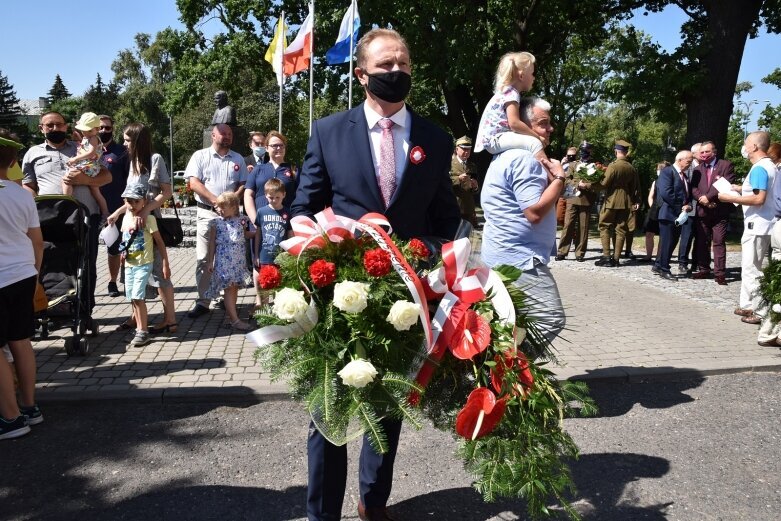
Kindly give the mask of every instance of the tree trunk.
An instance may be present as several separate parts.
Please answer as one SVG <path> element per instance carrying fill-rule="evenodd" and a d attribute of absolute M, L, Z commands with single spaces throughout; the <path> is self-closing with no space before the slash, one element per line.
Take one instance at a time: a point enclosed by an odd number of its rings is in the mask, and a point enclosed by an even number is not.
<path fill-rule="evenodd" d="M 684 96 L 687 112 L 687 141 L 689 145 L 704 141 L 714 141 L 721 157 L 725 148 L 729 120 L 733 110 L 733 98 L 746 40 L 753 24 L 758 17 L 763 0 L 714 0 L 707 3 L 708 17 L 707 51 L 700 57 L 701 69 L 704 75 L 697 93 L 688 93 Z"/>

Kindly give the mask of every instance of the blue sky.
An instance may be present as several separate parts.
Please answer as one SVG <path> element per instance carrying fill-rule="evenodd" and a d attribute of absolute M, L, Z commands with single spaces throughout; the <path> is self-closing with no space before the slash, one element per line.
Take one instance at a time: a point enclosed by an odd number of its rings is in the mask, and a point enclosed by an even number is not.
<path fill-rule="evenodd" d="M 58 73 L 71 93 L 81 95 L 94 81 L 98 72 L 107 83 L 113 76 L 110 67 L 119 50 L 132 47 L 134 34 L 141 32 L 153 34 L 169 26 L 182 29 L 174 0 L 136 0 L 129 2 L 71 0 L 66 2 L 50 0 L 2 0 L 8 14 L 4 19 L 3 30 L 6 49 L 0 62 L 0 70 L 14 86 L 18 97 L 24 99 L 45 96 Z M 747 41 L 739 81 L 749 81 L 755 86 L 752 91 L 743 96 L 744 100 L 771 100 L 773 105 L 781 104 L 781 90 L 760 81 L 780 64 L 770 57 L 778 56 L 781 49 L 781 35 L 768 35 L 763 31 L 759 38 Z M 669 7 L 664 11 L 643 16 L 637 13 L 631 21 L 665 48 L 671 49 L 680 42 L 679 28 L 685 17 L 679 8 Z M 93 32 L 94 38 L 78 40 L 68 35 Z M 761 103 L 753 107 L 752 126 L 765 104 Z"/>

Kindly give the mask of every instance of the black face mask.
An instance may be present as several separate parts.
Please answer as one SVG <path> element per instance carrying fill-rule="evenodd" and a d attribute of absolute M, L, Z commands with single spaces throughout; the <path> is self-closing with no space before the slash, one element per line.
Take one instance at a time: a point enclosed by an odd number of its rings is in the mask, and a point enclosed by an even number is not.
<path fill-rule="evenodd" d="M 368 79 L 367 90 L 380 99 L 389 103 L 397 103 L 403 101 L 409 93 L 411 86 L 411 76 L 405 72 L 399 70 L 395 71 L 372 74 L 367 73 Z"/>
<path fill-rule="evenodd" d="M 59 131 L 55 130 L 44 133 L 46 140 L 53 144 L 58 145 L 64 142 L 67 138 L 68 134 L 64 131 Z"/>
<path fill-rule="evenodd" d="M 105 132 L 107 133 L 98 133 L 98 135 L 100 139 L 103 144 L 107 144 L 112 141 L 113 137 L 113 134 L 109 132 Z"/>

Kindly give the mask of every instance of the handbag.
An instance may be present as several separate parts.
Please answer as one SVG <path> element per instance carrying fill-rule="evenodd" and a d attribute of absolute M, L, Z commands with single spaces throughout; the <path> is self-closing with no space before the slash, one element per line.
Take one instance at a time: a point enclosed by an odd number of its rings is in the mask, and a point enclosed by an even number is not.
<path fill-rule="evenodd" d="M 162 216 L 157 218 L 158 230 L 166 247 L 174 247 L 179 245 L 183 240 L 184 235 L 182 226 L 173 197 L 170 198 L 175 215 L 174 217 L 168 216 Z"/>
<path fill-rule="evenodd" d="M 166 247 L 174 247 L 180 245 L 184 236 L 181 221 L 179 217 L 173 194 L 170 199 L 170 206 L 174 208 L 175 217 L 165 216 L 156 217 L 158 230 Z M 160 170 L 165 171 L 165 164 L 162 158 L 159 154 L 153 154 L 149 181 L 150 185 L 160 186 Z"/>

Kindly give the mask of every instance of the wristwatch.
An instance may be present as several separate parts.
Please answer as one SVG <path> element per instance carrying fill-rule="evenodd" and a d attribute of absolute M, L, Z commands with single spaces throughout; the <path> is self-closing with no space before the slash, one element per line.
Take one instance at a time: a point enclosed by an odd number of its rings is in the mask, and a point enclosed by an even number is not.
<path fill-rule="evenodd" d="M 566 177 L 561 175 L 556 175 L 555 177 L 554 175 L 554 180 L 558 180 L 562 181 L 563 184 L 566 184 Z"/>

